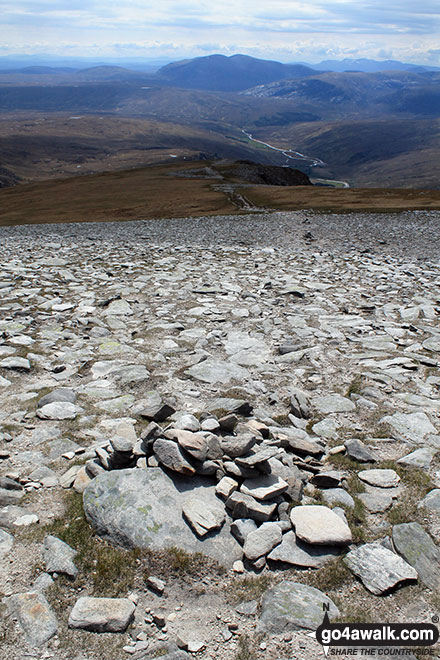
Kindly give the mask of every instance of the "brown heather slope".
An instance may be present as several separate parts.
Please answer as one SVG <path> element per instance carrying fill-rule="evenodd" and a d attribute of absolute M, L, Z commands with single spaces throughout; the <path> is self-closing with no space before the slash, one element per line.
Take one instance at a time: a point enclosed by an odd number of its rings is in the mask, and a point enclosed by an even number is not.
<path fill-rule="evenodd" d="M 232 182 L 223 163 L 197 161 L 164 165 L 20 185 L 0 190 L 0 225 L 28 224 L 145 219 L 237 214 L 249 211 L 311 209 L 341 212 L 365 210 L 370 211 L 398 211 L 404 209 L 440 209 L 440 191 L 391 190 L 375 189 L 337 189 L 309 186 L 284 187 L 246 184 Z"/>

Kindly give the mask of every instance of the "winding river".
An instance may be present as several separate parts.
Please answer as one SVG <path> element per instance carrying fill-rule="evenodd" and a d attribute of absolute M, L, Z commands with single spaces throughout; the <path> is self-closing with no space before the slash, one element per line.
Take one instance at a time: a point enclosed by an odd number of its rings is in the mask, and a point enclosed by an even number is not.
<path fill-rule="evenodd" d="M 276 147 L 259 139 L 254 138 L 251 133 L 241 129 L 244 134 L 251 140 L 283 154 L 287 159 L 296 160 L 303 160 L 309 163 L 311 167 L 321 166 L 325 166 L 328 164 L 316 157 L 307 156 L 299 152 L 292 149 L 284 149 Z M 345 188 L 350 188 L 348 182 L 322 179 L 316 179 L 317 182 L 332 184 Z"/>

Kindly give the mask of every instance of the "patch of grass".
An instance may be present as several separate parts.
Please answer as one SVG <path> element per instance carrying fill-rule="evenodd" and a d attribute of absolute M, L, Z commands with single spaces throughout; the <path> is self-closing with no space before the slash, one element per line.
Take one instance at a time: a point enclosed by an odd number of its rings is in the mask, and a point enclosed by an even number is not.
<path fill-rule="evenodd" d="M 97 537 L 85 518 L 82 503 L 82 495 L 69 490 L 65 495 L 65 512 L 63 516 L 46 525 L 39 527 L 35 526 L 24 534 L 30 540 L 42 542 L 46 534 L 52 534 L 79 552 L 73 561 L 80 572 L 74 584 L 78 587 L 90 582 L 94 594 L 111 597 L 126 593 L 133 586 L 135 575 L 136 563 L 141 553 L 137 550 L 129 551 L 113 547 Z"/>
<path fill-rule="evenodd" d="M 392 461 L 384 461 L 377 466 L 383 469 L 391 469 L 395 470 L 401 479 L 401 483 L 405 488 L 404 496 L 389 509 L 386 514 L 387 521 L 392 525 L 415 521 L 423 524 L 422 518 L 418 504 L 431 489 L 435 487 L 429 475 L 423 469 L 401 466 Z"/>
<path fill-rule="evenodd" d="M 258 656 L 257 647 L 259 642 L 251 639 L 248 635 L 244 634 L 239 637 L 238 642 L 238 649 L 234 660 L 258 660 Z"/>
<path fill-rule="evenodd" d="M 267 575 L 261 575 L 259 576 L 252 576 L 243 578 L 239 580 L 235 580 L 230 587 L 227 596 L 233 603 L 244 602 L 255 600 L 259 600 L 264 593 L 271 585 L 271 577 Z"/>
<path fill-rule="evenodd" d="M 352 574 L 342 561 L 340 557 L 336 559 L 328 562 L 318 569 L 309 571 L 301 576 L 301 581 L 320 590 L 325 592 L 339 589 L 343 586 L 352 582 L 353 578 Z"/>
<path fill-rule="evenodd" d="M 345 454 L 340 453 L 328 456 L 327 462 L 332 464 L 335 468 L 341 470 L 358 471 L 364 467 L 358 462 L 350 458 Z"/>
<path fill-rule="evenodd" d="M 373 622 L 375 618 L 374 614 L 371 614 L 370 611 L 363 606 L 350 603 L 349 609 L 346 612 L 346 613 L 334 619 L 332 622 L 337 623 L 339 622 L 344 623 L 366 623 Z"/>
<path fill-rule="evenodd" d="M 352 533 L 353 542 L 357 543 L 366 542 L 366 530 L 364 526 L 366 519 L 366 510 L 362 501 L 358 497 L 353 497 L 355 504 L 353 508 L 350 508 L 342 505 L 345 511 L 347 521 Z"/>
<path fill-rule="evenodd" d="M 355 495 L 361 494 L 365 492 L 366 488 L 363 482 L 359 478 L 356 473 L 353 473 L 346 479 L 347 483 L 347 489 L 352 496 Z"/>
<path fill-rule="evenodd" d="M 345 394 L 345 395 L 348 399 L 352 394 L 356 394 L 360 395 L 362 390 L 362 376 L 361 374 L 357 374 L 352 380 L 349 385 Z"/>

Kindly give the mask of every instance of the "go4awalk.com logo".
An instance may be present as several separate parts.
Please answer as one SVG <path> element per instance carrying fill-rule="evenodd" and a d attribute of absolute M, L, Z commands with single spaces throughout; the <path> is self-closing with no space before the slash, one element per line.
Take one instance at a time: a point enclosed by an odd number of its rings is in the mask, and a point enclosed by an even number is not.
<path fill-rule="evenodd" d="M 307 635 L 315 638 L 323 647 L 326 656 L 330 655 L 344 657 L 412 657 L 411 648 L 417 648 L 419 656 L 434 656 L 433 646 L 439 641 L 439 629 L 432 623 L 331 623 L 328 614 L 329 606 L 323 603 L 323 608 L 325 612 L 323 621 L 316 631 Z"/>

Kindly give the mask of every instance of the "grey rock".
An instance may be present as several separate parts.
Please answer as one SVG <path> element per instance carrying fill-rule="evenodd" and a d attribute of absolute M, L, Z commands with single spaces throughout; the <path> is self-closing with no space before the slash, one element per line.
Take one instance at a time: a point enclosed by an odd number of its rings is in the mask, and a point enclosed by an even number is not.
<path fill-rule="evenodd" d="M 113 315 L 120 315 L 129 316 L 133 315 L 133 311 L 130 305 L 126 300 L 121 299 L 119 300 L 114 300 L 110 303 L 106 309 L 106 314 Z"/>
<path fill-rule="evenodd" d="M 87 519 L 99 534 L 114 544 L 130 548 L 139 547 L 154 550 L 165 550 L 171 547 L 178 547 L 190 552 L 200 552 L 214 559 L 226 567 L 231 567 L 235 560 L 241 558 L 241 549 L 230 533 L 230 525 L 227 520 L 220 530 L 209 533 L 202 539 L 197 538 L 182 518 L 182 502 L 186 494 L 191 494 L 208 503 L 212 502 L 219 503 L 212 481 L 194 475 L 191 480 L 174 473 L 171 479 L 161 468 L 151 468 L 144 470 L 135 468 L 126 470 L 106 472 L 93 479 L 86 488 L 83 496 L 84 508 Z"/>
<path fill-rule="evenodd" d="M 332 470 L 323 470 L 313 475 L 311 479 L 311 483 L 319 488 L 338 488 L 342 479 L 344 475 L 340 472 Z"/>
<path fill-rule="evenodd" d="M 135 443 L 133 439 L 122 436 L 113 436 L 110 441 L 110 443 L 114 451 L 119 453 L 126 454 L 131 454 L 133 451 Z"/>
<path fill-rule="evenodd" d="M 232 414 L 248 416 L 252 413 L 252 406 L 246 399 L 238 399 L 230 397 L 221 397 L 209 403 L 206 409 L 210 413 L 220 416 L 227 414 Z"/>
<path fill-rule="evenodd" d="M 250 518 L 258 522 L 268 522 L 274 513 L 277 505 L 275 503 L 259 502 L 252 497 L 243 493 L 235 491 L 231 495 L 226 502 L 226 507 L 229 511 L 231 516 L 233 519 L 242 518 Z"/>
<path fill-rule="evenodd" d="M 0 530 L 0 558 L 1 558 L 8 554 L 12 547 L 14 543 L 14 538 L 12 535 L 1 529 Z"/>
<path fill-rule="evenodd" d="M 25 491 L 23 490 L 12 490 L 8 489 L 0 488 L 0 507 L 4 507 L 10 505 L 17 505 L 21 500 L 24 495 Z"/>
<path fill-rule="evenodd" d="M 318 568 L 341 554 L 343 548 L 334 546 L 317 546 L 306 543 L 300 540 L 292 530 L 283 535 L 281 544 L 274 548 L 268 556 L 269 560 L 287 563 L 296 566 L 311 568 Z"/>
<path fill-rule="evenodd" d="M 329 417 L 324 419 L 317 423 L 312 426 L 312 431 L 318 436 L 328 439 L 336 439 L 338 436 L 337 429 L 338 431 L 338 424 L 334 419 Z"/>
<path fill-rule="evenodd" d="M 358 474 L 359 479 L 372 486 L 383 488 L 392 488 L 398 485 L 400 481 L 400 478 L 394 470 L 390 469 L 371 469 L 360 471 Z"/>
<path fill-rule="evenodd" d="M 159 463 L 174 471 L 182 474 L 191 475 L 195 473 L 195 469 L 187 459 L 184 453 L 178 444 L 173 441 L 160 438 L 155 441 L 153 448 L 155 456 Z"/>
<path fill-rule="evenodd" d="M 359 439 L 354 438 L 346 441 L 345 442 L 346 453 L 348 457 L 361 463 L 366 462 L 375 462 L 376 458 L 370 449 Z"/>
<path fill-rule="evenodd" d="M 250 519 L 243 518 L 239 518 L 231 524 L 231 534 L 236 538 L 239 543 L 243 545 L 245 541 L 248 534 L 257 530 L 257 526 L 254 520 Z"/>
<path fill-rule="evenodd" d="M 401 465 L 423 469 L 427 470 L 430 465 L 434 455 L 436 452 L 433 448 L 423 447 L 412 452 L 408 454 L 397 460 L 397 463 Z"/>
<path fill-rule="evenodd" d="M 67 544 L 58 538 L 51 535 L 47 535 L 44 540 L 43 547 L 43 558 L 46 565 L 46 569 L 48 573 L 62 573 L 74 578 L 78 575 L 78 570 L 72 561 L 77 554 L 77 551 L 73 549 Z"/>
<path fill-rule="evenodd" d="M 319 413 L 324 414 L 335 413 L 350 412 L 355 410 L 355 404 L 349 399 L 338 394 L 330 394 L 322 396 L 316 397 L 313 400 L 313 404 Z"/>
<path fill-rule="evenodd" d="M 47 573 L 41 573 L 35 581 L 31 590 L 36 591 L 43 592 L 45 591 L 54 584 L 53 578 Z"/>
<path fill-rule="evenodd" d="M 13 527 L 13 523 L 20 517 L 26 514 L 27 510 L 23 507 L 17 506 L 14 503 L 9 505 L 3 506 L 0 510 L 0 526 L 4 527 L 9 528 Z"/>
<path fill-rule="evenodd" d="M 255 560 L 271 551 L 274 547 L 280 543 L 282 538 L 282 533 L 280 527 L 275 522 L 265 522 L 257 529 L 247 534 L 243 548 L 244 555 L 251 561 Z"/>
<path fill-rule="evenodd" d="M 75 419 L 77 416 L 80 410 L 75 404 L 69 402 L 57 401 L 58 402 L 49 403 L 44 405 L 37 410 L 37 415 L 40 419 L 47 420 L 56 420 Z"/>
<path fill-rule="evenodd" d="M 161 595 L 164 592 L 166 585 L 164 581 L 158 578 L 153 576 L 149 576 L 146 581 L 147 586 L 151 589 L 157 593 Z"/>
<path fill-rule="evenodd" d="M 203 432 L 194 433 L 186 430 L 170 429 L 164 433 L 165 438 L 177 441 L 181 448 L 183 449 L 196 459 L 203 462 L 207 459 L 218 459 L 222 457 L 223 453 L 219 440 L 214 434 Z"/>
<path fill-rule="evenodd" d="M 258 605 L 258 601 L 254 600 L 239 603 L 235 609 L 239 614 L 246 616 L 252 616 L 257 613 Z"/>
<path fill-rule="evenodd" d="M 39 592 L 28 592 L 17 594 L 7 599 L 7 604 L 8 608 L 17 619 L 25 634 L 27 640 L 31 646 L 38 647 L 43 645 L 57 633 L 58 626 L 56 617 L 45 597 Z"/>
<path fill-rule="evenodd" d="M 235 414 L 228 414 L 221 417 L 218 421 L 219 425 L 223 432 L 228 433 L 233 433 L 235 428 L 237 425 L 239 420 Z"/>
<path fill-rule="evenodd" d="M 37 407 L 40 408 L 50 403 L 59 402 L 68 402 L 74 404 L 76 403 L 76 395 L 74 391 L 68 388 L 60 388 L 47 394 L 40 399 L 37 404 Z"/>
<path fill-rule="evenodd" d="M 233 492 L 238 489 L 238 482 L 233 479 L 229 477 L 225 476 L 220 480 L 215 489 L 218 496 L 224 499 L 228 499 Z"/>
<path fill-rule="evenodd" d="M 440 513 L 440 489 L 433 489 L 424 497 L 419 504 L 419 508 L 424 507 L 428 509 L 433 512 Z"/>
<path fill-rule="evenodd" d="M 198 419 L 194 415 L 190 414 L 184 414 L 179 416 L 177 420 L 174 424 L 175 428 L 178 429 L 196 432 L 200 430 L 200 423 Z"/>
<path fill-rule="evenodd" d="M 379 489 L 373 489 L 377 492 L 368 492 L 359 494 L 358 496 L 368 511 L 372 513 L 380 513 L 384 512 L 389 509 L 392 505 L 393 501 L 393 496 L 385 492 L 379 492 L 378 493 Z"/>
<path fill-rule="evenodd" d="M 69 627 L 82 629 L 94 632 L 125 632 L 128 626 L 134 618 L 135 605 L 132 601 L 126 598 L 103 598 L 81 597 L 76 602 L 70 614 L 68 621 Z"/>
<path fill-rule="evenodd" d="M 9 357 L 0 361 L 0 368 L 16 370 L 29 372 L 31 369 L 31 365 L 29 360 L 25 358 L 19 357 Z"/>
<path fill-rule="evenodd" d="M 407 581 L 417 579 L 417 574 L 416 570 L 400 557 L 378 543 L 370 543 L 359 547 L 347 554 L 343 561 L 354 574 L 359 577 L 366 588 L 375 595 L 380 595 L 385 593 L 396 586 Z"/>
<path fill-rule="evenodd" d="M 159 422 L 163 421 L 175 413 L 175 409 L 171 406 L 163 402 L 161 395 L 157 392 L 148 392 L 142 403 L 142 407 L 139 414 L 142 416 L 155 422 Z"/>
<path fill-rule="evenodd" d="M 241 434 L 237 436 L 225 436 L 219 439 L 222 451 L 229 457 L 234 458 L 247 454 L 251 448 L 255 445 L 257 439 L 254 434 L 250 433 L 245 434 Z"/>
<path fill-rule="evenodd" d="M 261 474 L 257 469 L 244 466 L 238 466 L 235 462 L 224 460 L 223 463 L 223 467 L 226 473 L 236 478 L 255 478 Z"/>
<path fill-rule="evenodd" d="M 322 497 L 326 503 L 333 506 L 339 503 L 348 507 L 349 508 L 354 508 L 355 503 L 351 495 L 347 491 L 342 488 L 331 488 L 322 490 Z"/>
<path fill-rule="evenodd" d="M 291 390 L 290 410 L 291 409 L 292 414 L 299 418 L 308 419 L 311 415 L 311 413 L 307 395 L 302 391 L 296 388 Z M 280 354 L 281 352 L 281 346 L 280 348 Z"/>
<path fill-rule="evenodd" d="M 245 480 L 240 488 L 241 492 L 262 501 L 273 499 L 285 492 L 288 488 L 288 484 L 279 477 L 271 474 L 263 475 L 256 478 Z"/>
<path fill-rule="evenodd" d="M 339 517 L 336 513 L 327 507 L 319 505 L 302 505 L 292 509 L 290 513 L 290 518 L 297 537 L 302 540 L 313 545 L 346 545 L 352 542 L 352 537 L 350 529 Z"/>
<path fill-rule="evenodd" d="M 293 429 L 282 429 L 278 432 L 274 432 L 275 437 L 285 436 L 287 438 L 281 440 L 281 446 L 287 447 L 294 453 L 301 457 L 309 456 L 318 457 L 322 455 L 324 451 L 323 447 L 319 444 L 311 439 L 309 435 L 304 430 L 291 428 Z"/>
<path fill-rule="evenodd" d="M 244 456 L 240 456 L 235 459 L 236 464 L 240 466 L 247 467 L 251 468 L 256 466 L 267 461 L 271 458 L 279 455 L 280 451 L 277 447 L 273 447 L 269 446 L 259 445 L 258 448 L 248 455 Z"/>
<path fill-rule="evenodd" d="M 6 477 L 0 477 L 0 488 L 6 490 L 11 490 L 20 491 L 20 493 L 23 489 L 20 483 L 14 479 L 8 478 L 10 477 L 4 476 Z"/>
<path fill-rule="evenodd" d="M 416 522 L 394 525 L 392 532 L 392 539 L 396 550 L 404 559 L 409 564 L 415 569 L 421 582 L 435 592 L 440 589 L 440 550 L 435 544 L 427 532 Z"/>
<path fill-rule="evenodd" d="M 415 412 L 410 414 L 396 413 L 391 416 L 386 416 L 381 419 L 381 423 L 386 423 L 390 425 L 397 439 L 408 441 L 416 444 L 420 444 L 426 436 L 437 433 L 436 429 L 431 422 L 425 412 Z"/>
<path fill-rule="evenodd" d="M 238 365 L 228 361 L 217 360 L 213 358 L 209 358 L 193 366 L 184 372 L 189 376 L 206 383 L 213 384 L 220 383 L 224 384 L 234 380 L 241 382 L 246 381 L 250 375 L 246 369 Z"/>
<path fill-rule="evenodd" d="M 339 611 L 336 606 L 326 594 L 315 588 L 299 583 L 286 581 L 265 592 L 262 601 L 262 609 L 257 628 L 257 632 L 265 632 L 273 634 L 280 634 L 287 631 L 295 631 L 303 629 L 317 630 L 323 619 L 323 603 L 329 604 L 328 614 L 331 619 L 339 615 Z"/>
<path fill-rule="evenodd" d="M 223 524 L 225 520 L 225 514 L 223 505 L 218 501 L 206 502 L 206 500 L 194 496 L 190 496 L 183 501 L 182 509 L 183 513 L 192 528 L 199 537 L 203 537 L 209 532 L 220 528 Z"/>

